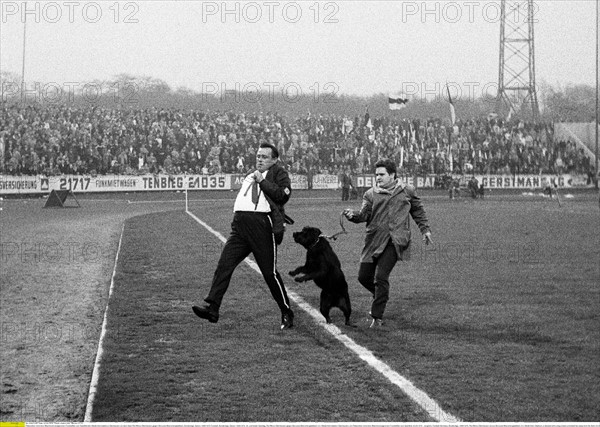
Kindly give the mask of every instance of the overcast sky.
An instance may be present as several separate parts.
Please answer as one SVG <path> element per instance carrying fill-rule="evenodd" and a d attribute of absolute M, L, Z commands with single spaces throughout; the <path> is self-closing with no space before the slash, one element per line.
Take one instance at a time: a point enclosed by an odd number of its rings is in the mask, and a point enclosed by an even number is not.
<path fill-rule="evenodd" d="M 104 80 L 121 73 L 160 78 L 174 89 L 184 87 L 209 93 L 217 87 L 280 90 L 284 87 L 312 94 L 340 93 L 365 95 L 394 92 L 407 88 L 417 96 L 441 89 L 446 81 L 456 84 L 464 94 L 484 88 L 495 94 L 498 79 L 499 21 L 500 2 L 456 1 L 374 1 L 296 2 L 278 1 L 230 2 L 170 1 L 94 2 L 93 1 L 28 2 L 25 82 L 41 81 L 72 85 L 96 79 Z M 554 85 L 577 83 L 595 84 L 596 5 L 594 0 L 539 0 L 534 3 L 536 68 L 538 84 L 544 82 Z M 21 75 L 23 42 L 23 1 L 2 1 L 0 5 L 0 69 Z M 525 19 L 525 4 L 523 0 L 521 18 Z"/>

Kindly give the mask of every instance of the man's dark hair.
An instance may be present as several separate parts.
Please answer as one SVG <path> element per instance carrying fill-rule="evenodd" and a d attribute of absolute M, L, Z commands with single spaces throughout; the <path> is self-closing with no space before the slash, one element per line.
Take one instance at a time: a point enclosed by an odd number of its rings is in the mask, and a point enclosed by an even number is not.
<path fill-rule="evenodd" d="M 272 152 L 272 158 L 277 158 L 279 157 L 279 153 L 277 148 L 272 144 L 265 142 L 260 144 L 260 148 L 270 148 Z"/>
<path fill-rule="evenodd" d="M 389 175 L 394 174 L 396 178 L 397 176 L 397 172 L 396 165 L 392 160 L 388 159 L 379 159 L 375 164 L 375 168 L 384 167 L 388 173 Z"/>

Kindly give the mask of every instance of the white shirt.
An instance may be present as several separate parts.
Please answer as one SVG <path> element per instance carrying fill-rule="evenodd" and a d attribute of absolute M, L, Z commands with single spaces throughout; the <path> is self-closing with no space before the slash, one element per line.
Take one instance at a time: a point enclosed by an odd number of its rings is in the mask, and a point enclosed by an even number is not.
<path fill-rule="evenodd" d="M 257 212 L 262 212 L 266 213 L 271 212 L 271 208 L 260 187 L 258 187 L 259 197 L 258 204 L 255 205 L 252 201 L 252 184 L 254 183 L 253 174 L 247 175 L 242 182 L 242 186 L 236 198 L 233 208 L 234 212 L 240 211 Z M 262 173 L 264 179 L 268 171 L 266 171 Z"/>

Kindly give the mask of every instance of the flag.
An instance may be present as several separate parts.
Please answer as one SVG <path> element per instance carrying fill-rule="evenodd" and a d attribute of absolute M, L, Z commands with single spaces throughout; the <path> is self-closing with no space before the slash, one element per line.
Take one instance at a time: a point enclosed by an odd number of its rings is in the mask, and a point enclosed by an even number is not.
<path fill-rule="evenodd" d="M 399 110 L 405 108 L 408 101 L 408 99 L 404 98 L 399 94 L 390 94 L 388 98 L 389 108 L 391 110 Z"/>
<path fill-rule="evenodd" d="M 456 119 L 455 110 L 452 99 L 450 94 L 448 85 L 446 85 L 447 87 L 448 99 L 450 107 L 451 123 L 452 126 L 454 126 Z"/>
<path fill-rule="evenodd" d="M 345 135 L 349 135 L 353 130 L 353 122 L 352 120 L 347 118 L 348 117 L 344 117 L 342 120 L 342 133 Z"/>
<path fill-rule="evenodd" d="M 506 118 L 506 122 L 510 122 L 512 115 L 513 112 L 512 105 L 509 110 L 509 112 Z"/>
<path fill-rule="evenodd" d="M 371 132 L 373 127 L 370 116 L 368 110 L 368 105 L 365 110 L 364 122 L 366 127 L 369 128 L 369 132 Z"/>

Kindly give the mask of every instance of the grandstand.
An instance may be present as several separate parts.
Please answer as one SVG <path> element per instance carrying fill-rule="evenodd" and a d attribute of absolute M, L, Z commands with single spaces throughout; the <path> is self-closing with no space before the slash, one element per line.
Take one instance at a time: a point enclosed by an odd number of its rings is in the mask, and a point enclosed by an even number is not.
<path fill-rule="evenodd" d="M 370 173 L 371 167 L 379 158 L 387 157 L 397 161 L 404 176 L 455 175 L 476 174 L 480 175 L 559 174 L 593 175 L 593 154 L 583 141 L 590 142 L 590 131 L 583 125 L 528 123 L 518 120 L 508 121 L 494 117 L 457 121 L 453 127 L 441 118 L 418 119 L 383 116 L 356 115 L 353 119 L 339 115 L 299 115 L 290 118 L 279 113 L 207 112 L 198 110 L 158 109 L 115 109 L 87 107 L 75 108 L 15 104 L 3 106 L 0 124 L 0 174 L 13 176 L 34 175 L 52 176 L 65 175 L 221 174 L 246 173 L 254 166 L 254 149 L 259 142 L 268 141 L 279 147 L 282 160 L 293 174 L 335 174 L 347 166 L 353 174 Z"/>
<path fill-rule="evenodd" d="M 586 156 L 590 158 L 595 164 L 596 156 L 594 152 L 595 148 L 595 140 L 594 123 L 557 123 L 554 125 L 556 138 L 557 140 L 573 142 L 577 148 L 583 150 Z M 600 131 L 600 125 L 598 130 Z"/>

